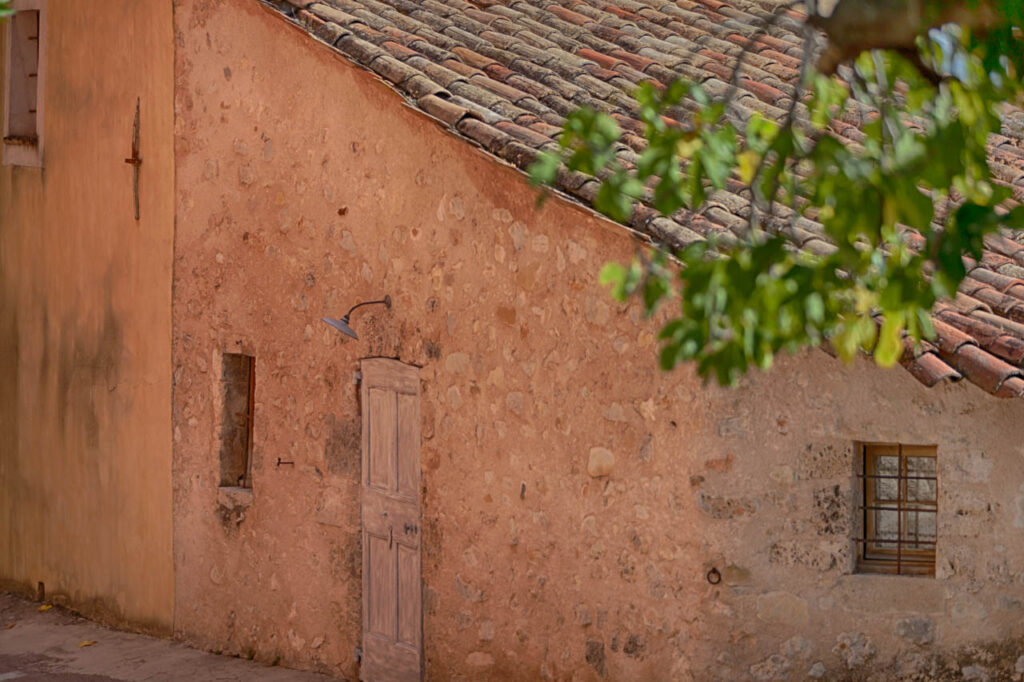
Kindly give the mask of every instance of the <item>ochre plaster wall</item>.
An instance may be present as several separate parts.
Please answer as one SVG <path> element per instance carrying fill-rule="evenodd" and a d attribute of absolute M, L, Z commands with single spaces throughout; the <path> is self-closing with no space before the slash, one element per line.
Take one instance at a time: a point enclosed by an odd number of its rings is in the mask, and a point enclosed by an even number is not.
<path fill-rule="evenodd" d="M 926 390 L 903 371 L 844 365 L 817 351 L 789 359 L 731 391 L 704 386 L 684 368 L 666 376 L 655 367 L 657 320 L 643 321 L 636 303 L 619 308 L 595 280 L 602 263 L 631 256 L 635 244 L 624 231 L 558 200 L 539 211 L 523 178 L 401 104 L 399 96 L 254 2 L 178 0 L 176 110 L 177 209 L 174 350 L 176 631 L 201 646 L 357 678 L 354 650 L 360 644 L 359 409 L 353 377 L 360 357 L 384 355 L 422 366 L 424 630 L 430 680 L 722 680 L 802 678 L 812 671 L 834 679 L 888 679 L 900 668 L 932 680 L 971 667 L 1014 669 L 1014 639 L 1024 635 L 1024 545 L 1021 541 L 1024 464 L 1018 432 L 1024 405 L 992 399 L 967 385 Z M 850 552 L 855 491 L 853 445 L 856 440 L 938 444 L 941 482 L 939 568 L 936 580 L 852 575 Z M 219 354 L 239 350 L 256 355 L 255 441 L 252 494 L 218 489 Z M 343 337 L 319 321 L 389 292 L 394 309 L 364 308 L 353 317 L 360 341 Z M 610 477 L 589 476 L 588 463 L 595 447 L 614 455 Z M 725 577 L 714 587 L 704 577 L 713 567 Z"/>
<path fill-rule="evenodd" d="M 46 16 L 43 168 L 0 166 L 0 576 L 7 587 L 34 592 L 38 581 L 44 582 L 48 596 L 102 620 L 169 633 L 173 618 L 170 413 L 170 296 L 173 235 L 173 28 L 170 2 L 123 0 L 83 3 L 79 0 L 47 0 Z M 141 105 L 141 221 L 134 220 L 130 155 L 136 97 Z"/>

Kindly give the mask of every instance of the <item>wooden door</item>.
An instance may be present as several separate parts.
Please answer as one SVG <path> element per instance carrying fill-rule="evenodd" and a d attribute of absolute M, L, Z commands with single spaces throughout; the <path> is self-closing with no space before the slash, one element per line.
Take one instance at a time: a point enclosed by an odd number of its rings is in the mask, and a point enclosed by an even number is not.
<path fill-rule="evenodd" d="M 420 530 L 419 381 L 417 368 L 389 359 L 367 359 L 362 361 L 362 483 L 361 490 L 363 573 L 363 654 L 360 677 L 368 682 L 395 682 L 418 681 L 422 679 L 422 631 Z"/>

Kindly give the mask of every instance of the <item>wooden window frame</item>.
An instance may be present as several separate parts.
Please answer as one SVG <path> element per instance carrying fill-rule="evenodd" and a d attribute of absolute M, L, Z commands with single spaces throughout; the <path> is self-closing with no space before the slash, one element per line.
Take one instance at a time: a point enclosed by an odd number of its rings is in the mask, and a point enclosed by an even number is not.
<path fill-rule="evenodd" d="M 12 55 L 13 45 L 13 17 L 3 22 L 4 42 L 4 91 L 2 157 L 3 165 L 42 167 L 43 163 L 44 121 L 44 101 L 46 62 L 46 8 L 47 0 L 12 0 L 11 9 L 17 12 L 24 11 L 38 12 L 37 55 L 36 73 L 35 130 L 34 140 L 11 134 Z"/>
<path fill-rule="evenodd" d="M 854 540 L 857 546 L 857 573 L 869 573 L 934 577 L 938 536 L 938 506 L 939 488 L 936 447 L 885 443 L 861 443 L 861 469 L 857 477 L 861 479 L 862 536 Z M 936 530 L 934 539 L 904 538 L 904 521 L 911 513 L 934 513 Z M 875 515 L 877 511 L 896 511 L 897 528 L 895 540 L 880 538 L 875 527 Z M 908 481 L 934 481 L 934 500 L 910 500 Z M 911 458 L 929 458 L 935 460 L 932 475 L 909 475 L 907 461 Z M 875 482 L 880 480 L 893 480 L 897 481 L 896 499 L 877 499 Z M 878 461 L 879 457 L 897 457 L 898 472 L 894 474 L 878 473 Z"/>

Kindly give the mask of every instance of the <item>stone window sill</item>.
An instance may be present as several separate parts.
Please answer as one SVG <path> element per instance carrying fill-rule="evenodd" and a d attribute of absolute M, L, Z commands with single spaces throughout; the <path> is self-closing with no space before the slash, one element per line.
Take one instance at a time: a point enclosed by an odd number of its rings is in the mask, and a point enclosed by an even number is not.
<path fill-rule="evenodd" d="M 218 488 L 218 504 L 222 506 L 230 508 L 245 507 L 251 505 L 254 498 L 252 489 L 248 488 L 231 486 L 222 486 Z"/>

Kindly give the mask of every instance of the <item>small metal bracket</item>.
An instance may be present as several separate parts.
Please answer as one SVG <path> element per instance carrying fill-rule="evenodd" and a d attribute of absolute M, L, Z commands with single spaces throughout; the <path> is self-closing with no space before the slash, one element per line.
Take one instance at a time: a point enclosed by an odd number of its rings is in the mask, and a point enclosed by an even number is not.
<path fill-rule="evenodd" d="M 123 160 L 132 166 L 132 180 L 134 204 L 134 217 L 137 222 L 140 218 L 139 179 L 140 168 L 142 161 L 140 154 L 140 98 L 137 98 L 134 120 L 131 148 L 131 156 Z"/>

